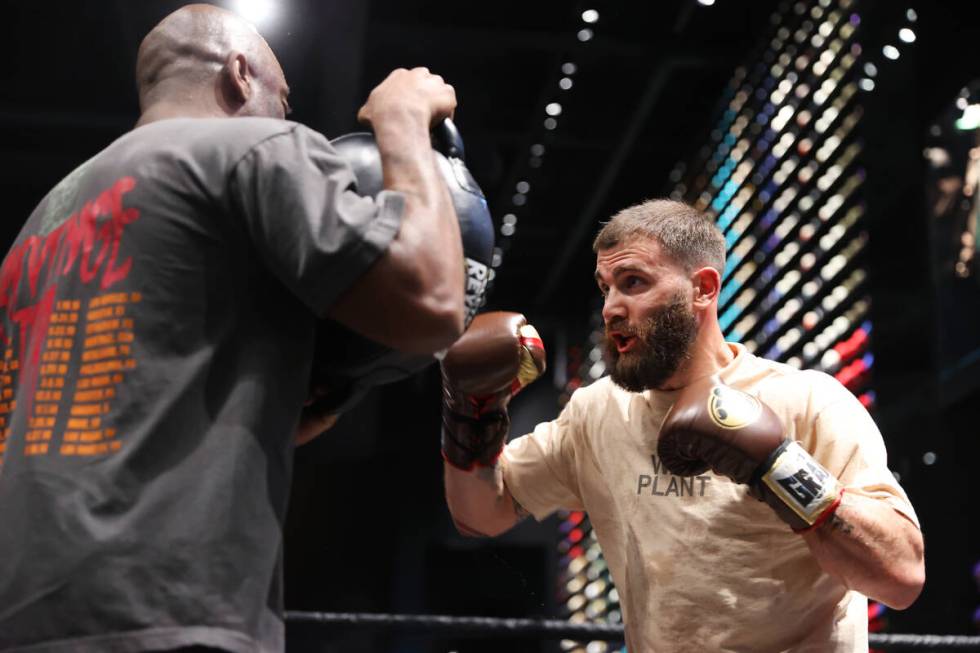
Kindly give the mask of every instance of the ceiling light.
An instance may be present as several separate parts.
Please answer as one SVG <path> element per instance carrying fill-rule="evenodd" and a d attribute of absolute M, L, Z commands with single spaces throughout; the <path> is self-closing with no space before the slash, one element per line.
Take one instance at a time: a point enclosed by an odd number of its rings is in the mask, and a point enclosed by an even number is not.
<path fill-rule="evenodd" d="M 897 60 L 900 55 L 899 50 L 895 46 L 891 45 L 885 45 L 882 51 L 884 56 L 889 59 L 893 60 Z"/>
<path fill-rule="evenodd" d="M 906 28 L 901 28 L 899 31 L 899 39 L 906 43 L 911 43 L 916 40 L 916 36 L 913 30 Z"/>
<path fill-rule="evenodd" d="M 593 24 L 597 22 L 599 18 L 599 14 L 597 10 L 591 9 L 586 9 L 581 15 L 583 22 Z"/>
<path fill-rule="evenodd" d="M 231 8 L 243 18 L 257 26 L 268 23 L 272 19 L 276 12 L 275 2 L 272 0 L 235 0 Z"/>

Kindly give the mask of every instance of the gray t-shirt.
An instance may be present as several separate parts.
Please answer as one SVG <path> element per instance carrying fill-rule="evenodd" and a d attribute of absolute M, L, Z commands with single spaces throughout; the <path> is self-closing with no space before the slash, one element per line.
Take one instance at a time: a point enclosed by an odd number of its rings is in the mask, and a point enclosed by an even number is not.
<path fill-rule="evenodd" d="M 66 178 L 35 209 L 0 267 L 0 325 L 3 345 L 0 386 L 0 650 L 63 651 L 137 651 L 200 644 L 238 651 L 282 650 L 281 534 L 291 473 L 292 437 L 307 390 L 315 322 L 387 247 L 401 223 L 405 197 L 387 191 L 374 200 L 357 195 L 352 174 L 323 136 L 292 122 L 258 118 L 166 120 L 146 125 L 126 134 Z"/>

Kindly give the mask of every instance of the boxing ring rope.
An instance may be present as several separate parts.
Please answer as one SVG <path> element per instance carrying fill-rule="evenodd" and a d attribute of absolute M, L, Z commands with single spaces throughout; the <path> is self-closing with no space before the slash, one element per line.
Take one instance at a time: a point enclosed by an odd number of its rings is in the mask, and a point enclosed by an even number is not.
<path fill-rule="evenodd" d="M 421 631 L 442 635 L 475 635 L 499 637 L 527 636 L 549 639 L 620 641 L 624 639 L 622 626 L 602 623 L 577 623 L 561 620 L 514 618 L 468 617 L 441 615 L 412 615 L 404 614 L 285 611 L 285 620 L 291 623 L 311 623 L 389 631 Z M 890 650 L 963 650 L 980 651 L 980 636 L 913 634 L 869 633 L 869 645 L 875 648 Z"/>

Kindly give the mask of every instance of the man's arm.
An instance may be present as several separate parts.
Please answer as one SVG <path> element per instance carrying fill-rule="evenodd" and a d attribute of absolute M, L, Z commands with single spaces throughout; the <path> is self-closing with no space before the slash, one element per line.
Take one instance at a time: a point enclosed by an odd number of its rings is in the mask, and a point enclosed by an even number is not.
<path fill-rule="evenodd" d="M 916 526 L 883 500 L 846 492 L 844 485 L 797 443 L 785 438 L 781 421 L 770 408 L 753 397 L 729 387 L 712 376 L 691 383 L 681 391 L 663 423 L 658 441 L 658 454 L 665 467 L 673 473 L 683 475 L 699 474 L 707 468 L 751 487 L 753 494 L 772 507 L 776 515 L 804 537 L 822 568 L 853 589 L 897 609 L 908 607 L 920 592 L 924 579 L 922 538 Z"/>
<path fill-rule="evenodd" d="M 512 497 L 504 482 L 502 470 L 499 462 L 490 467 L 477 467 L 470 471 L 464 471 L 444 461 L 444 480 L 447 503 L 455 526 L 461 534 L 476 537 L 490 537 L 502 534 L 514 526 L 530 514 Z"/>
<path fill-rule="evenodd" d="M 546 367 L 542 340 L 521 314 L 495 312 L 478 315 L 461 338 L 451 347 L 441 364 L 443 375 L 443 400 L 442 450 L 444 459 L 444 477 L 447 502 L 455 524 L 462 534 L 474 536 L 495 536 L 511 528 L 527 514 L 506 489 L 499 459 L 509 430 L 508 404 L 513 395 L 540 376 Z"/>
<path fill-rule="evenodd" d="M 359 120 L 372 126 L 381 157 L 385 189 L 402 192 L 406 203 L 399 233 L 375 263 L 339 297 L 330 312 L 330 316 L 350 328 L 386 346 L 413 353 L 430 353 L 444 349 L 459 337 L 463 328 L 465 274 L 459 224 L 446 186 L 438 170 L 430 139 L 431 126 L 452 115 L 456 103 L 453 88 L 422 67 L 411 70 L 397 69 L 373 91 L 359 113 Z"/>
<path fill-rule="evenodd" d="M 848 587 L 896 609 L 906 609 L 918 597 L 925 580 L 923 539 L 920 530 L 908 519 L 882 500 L 845 492 L 835 512 L 822 524 L 802 535 L 822 568 L 828 573 L 842 580 Z"/>

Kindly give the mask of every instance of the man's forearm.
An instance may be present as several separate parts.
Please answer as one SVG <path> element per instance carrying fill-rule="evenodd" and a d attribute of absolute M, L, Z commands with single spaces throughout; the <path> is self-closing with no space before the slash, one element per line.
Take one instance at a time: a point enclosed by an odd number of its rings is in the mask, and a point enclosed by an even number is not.
<path fill-rule="evenodd" d="M 923 545 L 920 531 L 908 520 L 883 501 L 845 492 L 841 504 L 831 518 L 814 530 L 806 532 L 803 536 L 822 568 L 830 574 L 839 578 L 850 588 L 897 609 L 903 609 L 909 606 L 919 594 L 924 580 Z"/>
<path fill-rule="evenodd" d="M 438 301 L 462 306 L 465 285 L 462 244 L 459 225 L 448 190 L 436 163 L 427 126 L 420 121 L 420 117 L 407 114 L 375 123 L 375 134 L 382 163 L 385 188 L 403 193 L 406 198 L 406 213 L 396 242 L 414 252 L 412 260 L 431 287 L 430 295 Z"/>
<path fill-rule="evenodd" d="M 389 112 L 374 117 L 375 138 L 382 161 L 385 188 L 400 191 L 405 203 L 399 230 L 385 251 L 347 291 L 339 297 L 331 309 L 330 316 L 348 327 L 386 346 L 407 352 L 426 354 L 444 350 L 462 334 L 464 319 L 464 266 L 459 225 L 445 182 L 437 169 L 426 122 L 412 112 Z"/>
<path fill-rule="evenodd" d="M 447 503 L 457 529 L 465 535 L 476 536 L 495 536 L 507 531 L 527 515 L 526 511 L 514 500 L 503 481 L 502 469 L 499 463 L 491 467 L 478 466 L 473 471 L 463 471 L 444 461 L 444 479 Z"/>

